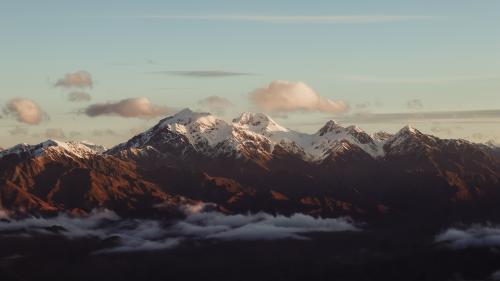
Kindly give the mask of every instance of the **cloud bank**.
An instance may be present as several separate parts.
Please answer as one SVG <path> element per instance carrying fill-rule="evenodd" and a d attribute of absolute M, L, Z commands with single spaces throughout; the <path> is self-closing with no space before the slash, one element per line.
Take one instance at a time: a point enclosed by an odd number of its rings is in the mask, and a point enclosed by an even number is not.
<path fill-rule="evenodd" d="M 449 247 L 453 249 L 479 248 L 484 247 L 496 247 L 500 246 L 500 226 L 478 225 L 474 225 L 468 228 L 451 228 L 443 232 L 435 237 L 435 242 L 445 243 Z"/>
<path fill-rule="evenodd" d="M 9 101 L 4 109 L 4 113 L 7 115 L 12 116 L 19 122 L 24 123 L 31 125 L 35 125 L 40 124 L 43 120 L 47 118 L 47 113 L 43 112 L 39 105 L 33 101 L 29 99 L 21 98 L 16 98 Z"/>
<path fill-rule="evenodd" d="M 345 218 L 331 219 L 314 218 L 303 214 L 296 214 L 290 217 L 280 216 L 274 216 L 263 213 L 251 215 L 226 215 L 216 212 L 195 212 L 188 214 L 184 220 L 171 221 L 136 219 L 123 219 L 111 211 L 92 212 L 88 217 L 71 217 L 63 214 L 53 218 L 30 218 L 22 220 L 6 221 L 0 221 L 0 235 L 17 235 L 21 234 L 25 236 L 48 235 L 61 235 L 71 239 L 82 237 L 96 237 L 103 239 L 118 237 L 120 242 L 113 247 L 99 252 L 117 252 L 159 250 L 174 247 L 186 240 L 266 240 L 289 239 L 308 239 L 305 233 L 317 232 L 358 231 L 356 227 Z"/>
<path fill-rule="evenodd" d="M 277 80 L 270 83 L 267 87 L 259 88 L 249 94 L 251 101 L 261 109 L 267 112 L 282 112 L 304 111 L 332 113 L 340 113 L 348 111 L 349 107 L 344 101 L 334 101 L 324 97 L 319 96 L 315 91 L 303 82 L 294 82 Z"/>
<path fill-rule="evenodd" d="M 228 99 L 222 97 L 216 96 L 210 96 L 205 98 L 198 101 L 198 105 L 208 110 L 209 112 L 221 115 L 225 114 L 226 110 L 234 106 Z"/>
<path fill-rule="evenodd" d="M 59 79 L 54 85 L 55 87 L 72 88 L 90 88 L 93 86 L 93 82 L 92 77 L 90 73 L 86 71 L 77 71 L 75 72 L 66 74 L 64 77 Z"/>
<path fill-rule="evenodd" d="M 136 98 L 130 98 L 126 99 L 116 102 L 102 103 L 90 105 L 83 111 L 87 116 L 91 117 L 95 117 L 105 115 L 111 115 L 129 118 L 137 118 L 150 119 L 155 117 L 162 116 L 173 113 L 174 110 L 165 106 L 160 106 L 152 104 L 147 98 L 143 97 Z"/>

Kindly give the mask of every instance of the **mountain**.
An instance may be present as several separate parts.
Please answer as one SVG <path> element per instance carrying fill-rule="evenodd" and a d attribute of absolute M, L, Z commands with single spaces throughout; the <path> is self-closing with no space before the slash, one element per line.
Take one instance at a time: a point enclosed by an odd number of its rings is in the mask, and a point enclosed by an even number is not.
<path fill-rule="evenodd" d="M 96 207 L 105 207 L 121 211 L 151 212 L 156 205 L 165 203 L 171 207 L 185 200 L 213 202 L 226 212 L 266 212 L 290 214 L 296 212 L 325 216 L 347 215 L 364 219 L 392 217 L 404 218 L 441 217 L 452 220 L 455 216 L 473 218 L 478 216 L 494 218 L 498 212 L 497 202 L 500 198 L 500 159 L 494 148 L 461 140 L 441 139 L 406 126 L 394 134 L 383 132 L 369 134 L 355 126 L 343 126 L 334 121 L 329 121 L 315 133 L 306 134 L 287 129 L 263 113 L 244 113 L 230 122 L 209 114 L 185 109 L 160 121 L 154 127 L 106 151 L 101 147 L 83 143 L 65 143 L 50 141 L 35 146 L 19 145 L 0 153 L 0 171 L 1 201 L 4 208 L 57 211 L 66 209 L 86 211 Z"/>
<path fill-rule="evenodd" d="M 315 134 L 304 134 L 287 129 L 279 125 L 268 116 L 261 113 L 244 113 L 238 118 L 229 123 L 208 113 L 196 113 L 186 108 L 175 115 L 162 120 L 153 128 L 136 136 L 127 142 L 114 147 L 106 153 L 115 154 L 123 151 L 138 149 L 146 151 L 152 149 L 180 157 L 188 157 L 194 154 L 209 157 L 231 157 L 264 162 L 271 159 L 275 147 L 300 156 L 304 161 L 313 162 L 319 162 L 324 159 L 333 151 L 339 152 L 344 149 L 343 143 L 347 142 L 358 147 L 374 158 L 384 156 L 383 146 L 385 139 L 372 137 L 357 127 L 353 126 L 345 128 L 331 120 Z"/>
<path fill-rule="evenodd" d="M 75 213 L 84 213 L 96 208 L 107 208 L 124 213 L 131 213 L 137 210 L 150 209 L 156 204 L 175 205 L 180 199 L 165 193 L 158 186 L 143 179 L 136 172 L 137 168 L 134 163 L 124 161 L 112 156 L 102 154 L 105 149 L 101 146 L 80 142 L 62 142 L 50 140 L 36 145 L 21 144 L 0 152 L 0 208 L 5 209 L 18 213 L 35 213 L 48 214 L 58 212 L 63 210 Z"/>

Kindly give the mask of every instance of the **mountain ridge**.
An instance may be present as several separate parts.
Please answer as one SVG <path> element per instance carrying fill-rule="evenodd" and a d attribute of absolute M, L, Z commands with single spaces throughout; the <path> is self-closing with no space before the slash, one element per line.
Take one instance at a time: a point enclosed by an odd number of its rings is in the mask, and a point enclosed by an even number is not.
<path fill-rule="evenodd" d="M 369 134 L 355 126 L 343 126 L 334 121 L 329 121 L 316 132 L 311 134 L 300 133 L 281 126 L 264 113 L 244 113 L 230 123 L 207 113 L 200 113 L 186 109 L 160 120 L 155 126 L 108 150 L 88 143 L 47 141 L 37 145 L 22 144 L 0 152 L 0 207 L 36 211 L 49 210 L 55 212 L 68 209 L 86 213 L 93 208 L 110 208 L 119 212 L 154 213 L 158 205 L 176 206 L 185 200 L 211 202 L 228 212 L 265 212 L 289 214 L 299 212 L 323 216 L 377 217 L 396 214 L 417 215 L 435 211 L 445 206 L 450 217 L 458 207 L 465 216 L 471 204 L 478 213 L 496 208 L 495 198 L 500 199 L 500 159 L 493 148 L 459 139 L 442 139 L 425 134 L 410 126 L 404 127 L 394 134 L 382 132 Z"/>

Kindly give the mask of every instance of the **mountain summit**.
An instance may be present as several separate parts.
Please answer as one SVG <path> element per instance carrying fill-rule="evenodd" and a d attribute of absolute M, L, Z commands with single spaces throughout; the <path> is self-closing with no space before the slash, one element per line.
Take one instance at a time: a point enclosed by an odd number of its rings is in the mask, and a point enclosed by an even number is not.
<path fill-rule="evenodd" d="M 230 122 L 205 112 L 195 112 L 185 108 L 174 115 L 162 119 L 155 126 L 108 150 L 96 145 L 80 142 L 62 142 L 50 140 L 37 145 L 21 144 L 0 152 L 0 206 L 5 209 L 33 213 L 57 212 L 62 211 L 89 212 L 94 208 L 107 208 L 122 213 L 152 214 L 158 211 L 159 206 L 169 206 L 174 209 L 184 202 L 212 202 L 226 212 L 267 212 L 288 214 L 299 212 L 325 216 L 347 215 L 357 217 L 375 217 L 389 214 L 420 217 L 424 214 L 433 215 L 439 211 L 441 215 L 462 213 L 474 218 L 475 212 L 494 214 L 500 195 L 500 157 L 496 146 L 471 143 L 465 140 L 441 139 L 408 126 L 393 134 L 382 132 L 370 134 L 355 126 L 343 126 L 331 119 L 315 133 L 305 134 L 281 126 L 270 117 L 261 113 L 244 113 Z"/>
<path fill-rule="evenodd" d="M 381 157 L 385 153 L 383 149 L 384 143 L 387 139 L 374 138 L 359 128 L 354 126 L 344 127 L 334 121 L 328 121 L 317 133 L 311 134 L 300 133 L 286 128 L 280 125 L 263 113 L 243 113 L 231 123 L 207 113 L 199 113 L 185 109 L 172 116 L 162 120 L 153 128 L 136 136 L 129 141 L 111 149 L 112 153 L 128 149 L 146 149 L 150 147 L 157 149 L 161 147 L 169 146 L 177 150 L 181 149 L 181 154 L 194 152 L 204 156 L 218 156 L 225 155 L 229 157 L 246 157 L 252 159 L 271 159 L 275 147 L 279 144 L 280 148 L 295 153 L 300 150 L 304 160 L 315 162 L 320 161 L 327 157 L 329 151 L 345 143 L 360 149 L 374 158 Z"/>

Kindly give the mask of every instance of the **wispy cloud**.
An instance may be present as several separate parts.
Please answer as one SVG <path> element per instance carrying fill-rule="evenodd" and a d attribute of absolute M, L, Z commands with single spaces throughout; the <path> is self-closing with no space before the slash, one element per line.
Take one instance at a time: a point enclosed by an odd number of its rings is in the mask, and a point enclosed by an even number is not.
<path fill-rule="evenodd" d="M 430 77 L 409 77 L 371 76 L 348 75 L 346 76 L 337 76 L 336 79 L 339 80 L 349 81 L 361 83 L 382 84 L 438 84 L 459 82 L 493 80 L 500 79 L 500 75 L 481 75 L 459 76 L 452 76 Z"/>
<path fill-rule="evenodd" d="M 83 102 L 90 101 L 91 99 L 91 95 L 85 92 L 77 91 L 69 93 L 68 98 L 69 101 L 74 102 Z"/>
<path fill-rule="evenodd" d="M 179 76 L 191 77 L 206 78 L 215 78 L 219 77 L 236 76 L 240 76 L 255 75 L 251 73 L 239 72 L 226 71 L 216 70 L 191 70 L 189 71 L 163 71 L 155 72 L 153 73 L 159 74 L 163 74 Z"/>
<path fill-rule="evenodd" d="M 488 119 L 496 122 L 500 122 L 500 109 L 496 109 L 492 110 L 481 110 L 459 111 L 439 111 L 395 113 L 357 113 L 349 115 L 339 116 L 339 120 L 343 122 L 352 123 L 401 123 L 425 121 L 434 120 L 432 121 L 441 120 L 470 121 L 476 120 L 479 122 L 486 122 Z"/>
<path fill-rule="evenodd" d="M 285 15 L 287 16 L 279 15 L 205 15 L 201 16 L 193 15 L 143 15 L 133 17 L 131 18 L 146 19 L 173 20 L 196 21 L 230 21 L 253 22 L 282 23 L 325 23 L 329 24 L 334 23 L 366 23 L 389 22 L 414 21 L 419 20 L 427 20 L 434 19 L 435 17 L 416 15 Z"/>
<path fill-rule="evenodd" d="M 212 113 L 214 113 L 220 115 L 224 115 L 227 109 L 232 107 L 235 105 L 232 103 L 227 99 L 223 97 L 217 96 L 209 96 L 198 101 L 198 105 L 202 107 L 203 108 L 207 109 Z"/>

